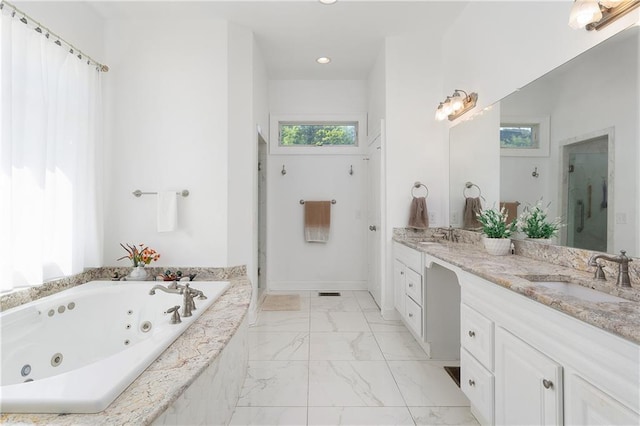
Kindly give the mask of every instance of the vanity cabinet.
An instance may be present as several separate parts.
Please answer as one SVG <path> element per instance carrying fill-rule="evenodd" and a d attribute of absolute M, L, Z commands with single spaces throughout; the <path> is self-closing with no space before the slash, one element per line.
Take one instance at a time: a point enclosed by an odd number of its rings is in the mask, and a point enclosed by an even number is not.
<path fill-rule="evenodd" d="M 532 425 L 559 425 L 563 424 L 562 409 L 562 366 L 501 327 L 497 327 L 495 338 L 496 357 L 495 362 L 496 368 L 495 375 L 496 379 L 495 394 L 495 414 L 496 424 L 501 425 L 527 424 Z"/>
<path fill-rule="evenodd" d="M 518 424 L 617 425 L 640 425 L 640 345 L 619 337 L 467 272 L 461 271 L 458 275 L 461 285 L 461 388 L 470 400 L 472 411 L 481 424 L 513 425 Z"/>
<path fill-rule="evenodd" d="M 394 242 L 394 304 L 396 309 L 402 317 L 406 325 L 413 333 L 417 340 L 422 341 L 423 335 L 423 320 L 424 316 L 423 307 L 423 258 L 422 253 L 409 247 Z"/>

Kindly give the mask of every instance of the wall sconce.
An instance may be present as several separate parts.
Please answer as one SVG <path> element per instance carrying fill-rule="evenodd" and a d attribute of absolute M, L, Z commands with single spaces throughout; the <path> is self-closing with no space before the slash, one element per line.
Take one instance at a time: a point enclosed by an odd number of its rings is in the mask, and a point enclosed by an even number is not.
<path fill-rule="evenodd" d="M 640 6 L 640 0 L 574 0 L 569 19 L 569 26 L 574 29 L 586 28 L 588 31 L 595 30 L 599 30 Z"/>
<path fill-rule="evenodd" d="M 451 122 L 476 106 L 478 95 L 475 93 L 468 94 L 464 91 L 460 89 L 455 89 L 454 93 L 446 98 L 442 103 L 441 101 L 436 111 L 435 118 L 438 121 L 442 121 L 447 117 Z"/>

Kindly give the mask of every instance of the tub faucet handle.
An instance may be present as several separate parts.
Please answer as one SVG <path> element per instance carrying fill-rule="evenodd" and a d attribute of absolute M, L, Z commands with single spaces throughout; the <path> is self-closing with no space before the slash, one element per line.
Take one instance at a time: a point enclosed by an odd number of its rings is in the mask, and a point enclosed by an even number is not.
<path fill-rule="evenodd" d="M 171 322 L 171 324 L 178 324 L 182 322 L 181 320 L 179 311 L 180 307 L 179 305 L 175 305 L 174 307 L 168 309 L 163 313 L 167 314 L 172 313 Z"/>

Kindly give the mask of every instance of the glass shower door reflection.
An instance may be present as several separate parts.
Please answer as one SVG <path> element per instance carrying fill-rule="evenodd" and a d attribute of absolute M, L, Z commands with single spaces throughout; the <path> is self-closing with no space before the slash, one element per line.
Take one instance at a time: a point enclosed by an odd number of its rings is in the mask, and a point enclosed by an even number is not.
<path fill-rule="evenodd" d="M 567 245 L 571 247 L 607 252 L 608 181 L 608 156 L 606 152 L 573 152 L 569 154 L 569 159 L 567 221 Z"/>

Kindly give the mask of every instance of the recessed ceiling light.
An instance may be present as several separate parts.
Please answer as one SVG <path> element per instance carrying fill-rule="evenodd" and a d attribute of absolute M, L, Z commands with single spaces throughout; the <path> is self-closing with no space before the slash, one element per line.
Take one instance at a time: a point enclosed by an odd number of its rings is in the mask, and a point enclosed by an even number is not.
<path fill-rule="evenodd" d="M 331 62 L 331 59 L 328 57 L 320 57 L 316 59 L 316 62 L 320 64 L 327 64 Z"/>
<path fill-rule="evenodd" d="M 319 0 L 319 2 L 326 5 L 330 5 L 335 3 L 338 1 L 336 0 Z"/>

